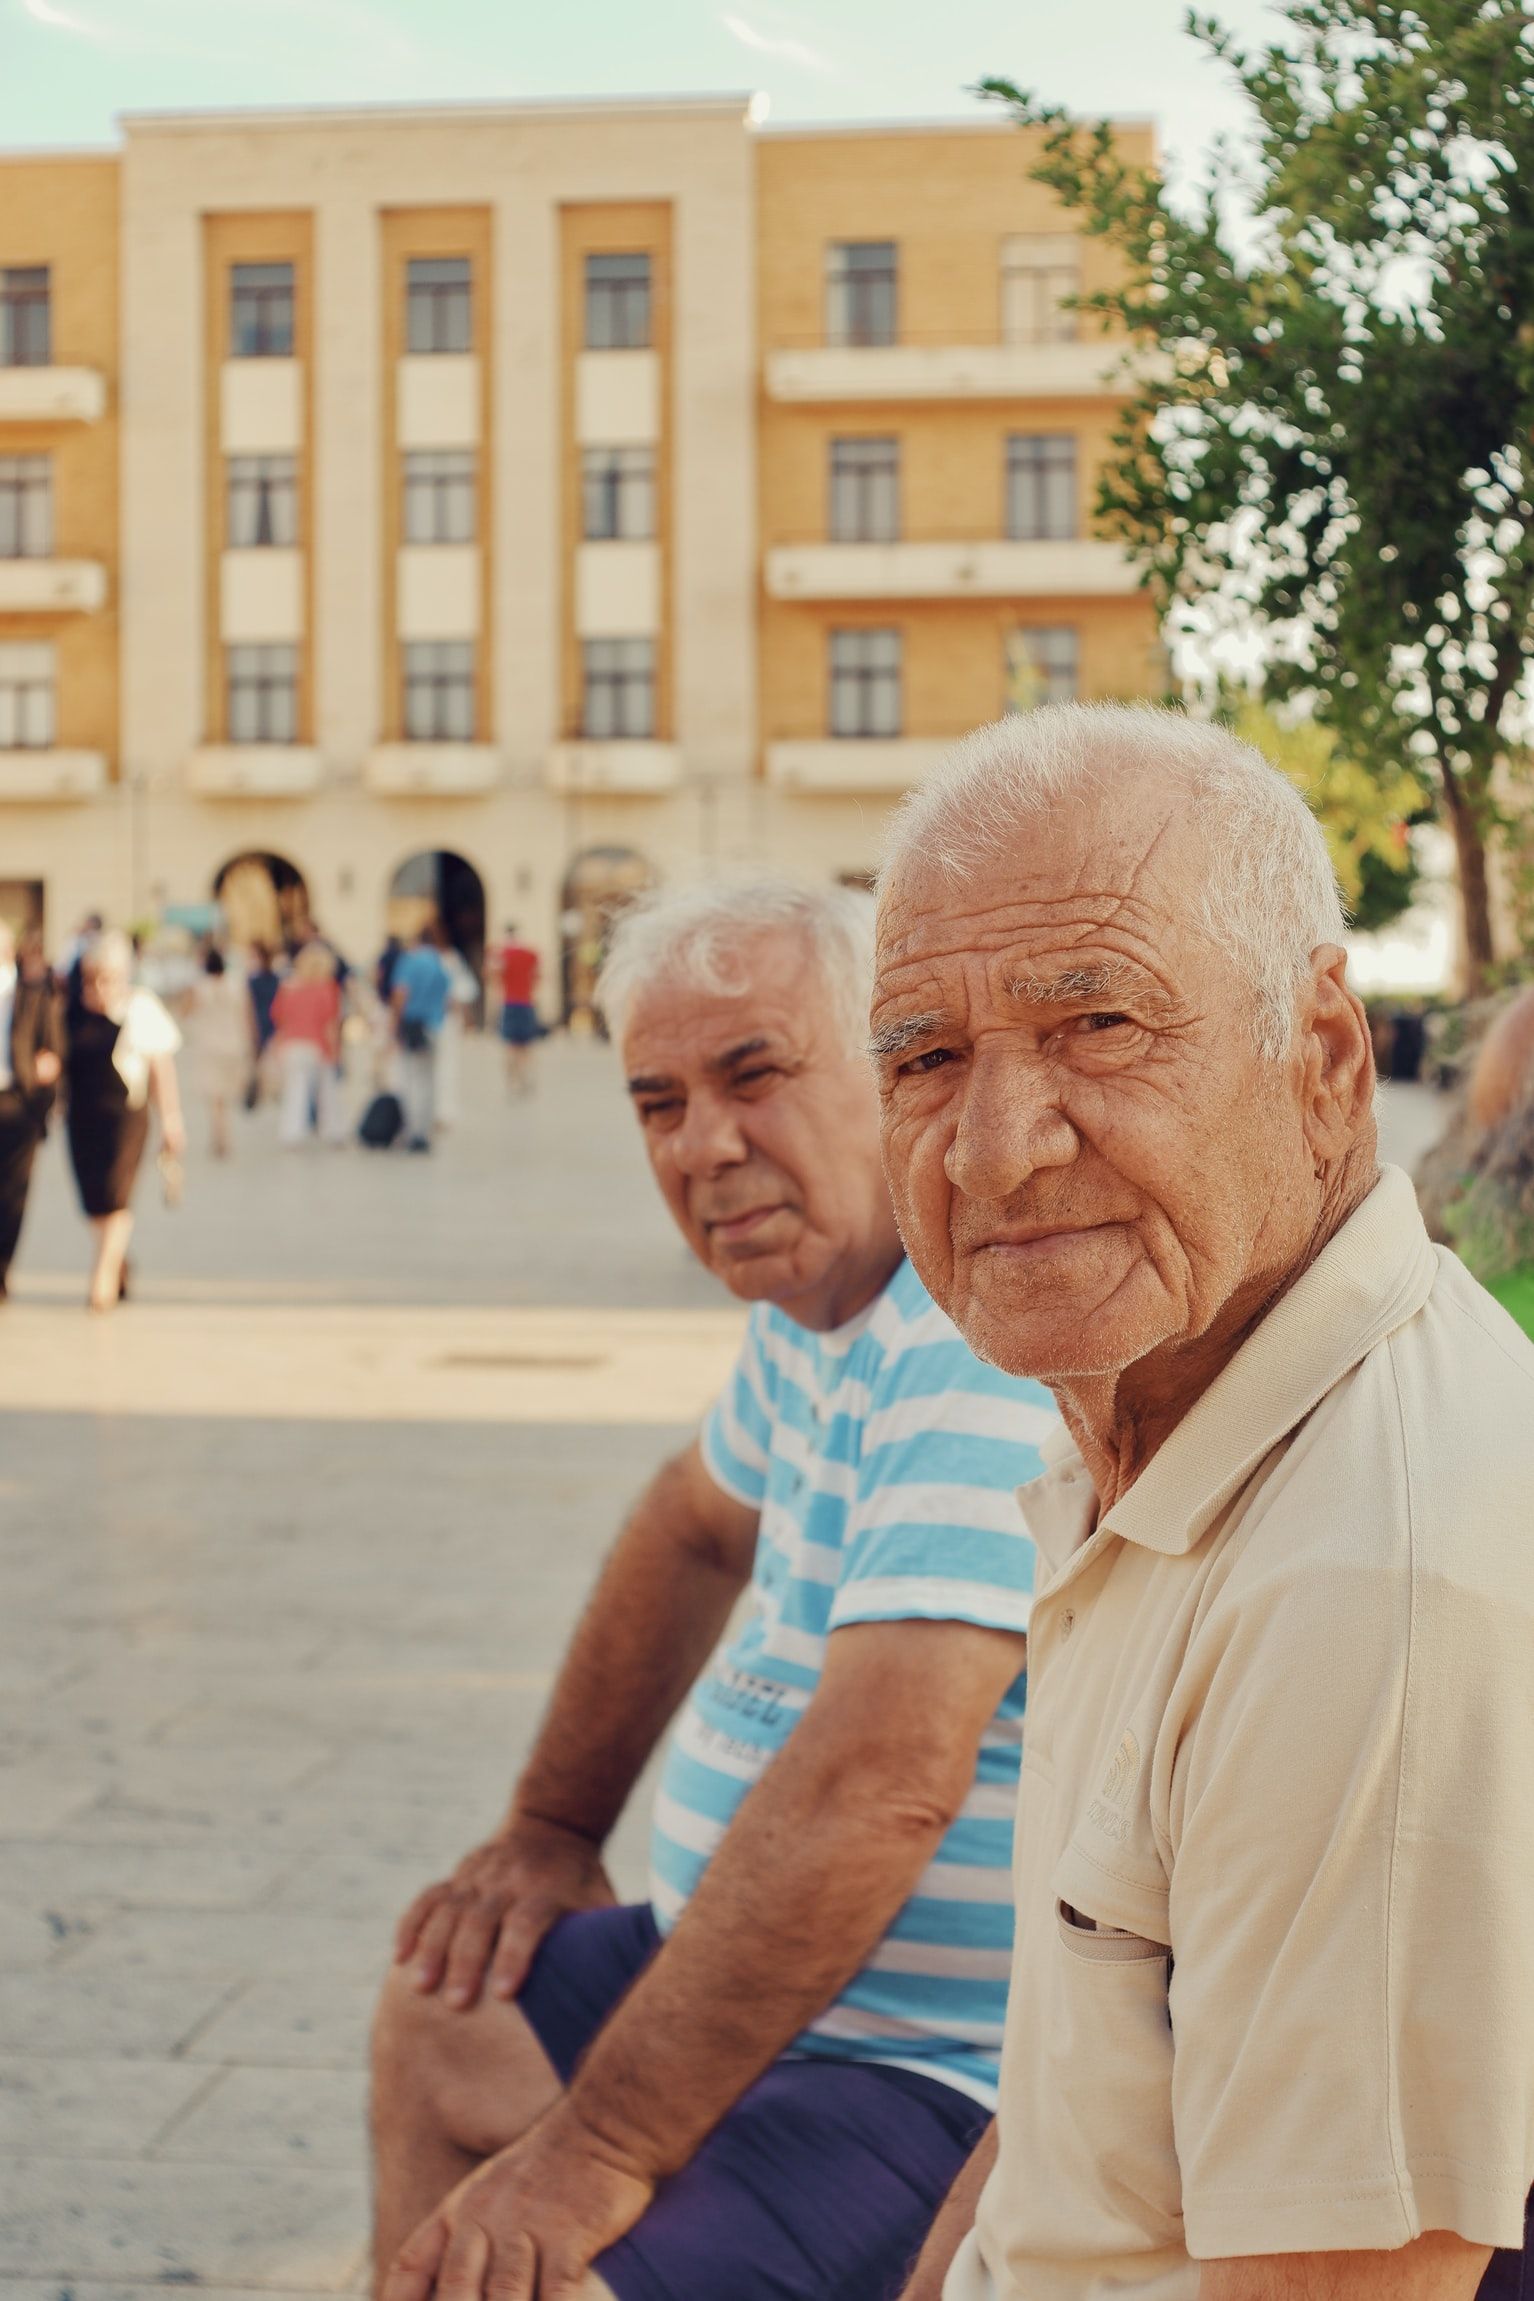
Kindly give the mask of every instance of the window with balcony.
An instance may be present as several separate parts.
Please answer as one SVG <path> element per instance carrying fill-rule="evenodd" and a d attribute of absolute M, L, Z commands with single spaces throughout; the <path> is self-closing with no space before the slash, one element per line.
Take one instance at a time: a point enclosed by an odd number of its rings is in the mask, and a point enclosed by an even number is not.
<path fill-rule="evenodd" d="M 50 271 L 47 266 L 0 267 L 0 366 L 46 366 L 51 364 L 51 294 Z"/>
<path fill-rule="evenodd" d="M 465 743 L 475 740 L 477 715 L 476 652 L 473 641 L 414 641 L 404 644 L 404 734 L 407 741 Z"/>
<path fill-rule="evenodd" d="M 53 548 L 51 457 L 45 454 L 0 456 L 0 559 L 49 558 Z"/>
<path fill-rule="evenodd" d="M 653 737 L 655 724 L 655 681 L 654 642 L 647 638 L 591 639 L 583 644 L 582 735 L 591 740 L 641 740 Z"/>
<path fill-rule="evenodd" d="M 902 639 L 899 630 L 878 628 L 832 631 L 829 644 L 830 666 L 829 726 L 832 737 L 861 738 L 890 738 L 900 735 L 902 720 L 901 676 L 902 668 Z"/>
<path fill-rule="evenodd" d="M 234 263 L 230 276 L 230 357 L 235 358 L 292 358 L 295 338 L 295 268 L 291 262 Z"/>
<path fill-rule="evenodd" d="M 292 548 L 298 544 L 298 488 L 296 458 L 289 454 L 232 455 L 227 461 L 227 538 L 231 549 Z"/>
<path fill-rule="evenodd" d="M 0 750 L 49 748 L 55 741 L 56 701 L 56 656 L 53 644 L 45 642 L 0 643 Z"/>
<path fill-rule="evenodd" d="M 626 254 L 589 254 L 585 260 L 585 346 L 593 350 L 647 348 L 651 340 L 651 259 L 647 253 Z"/>
<path fill-rule="evenodd" d="M 891 437 L 834 439 L 830 442 L 829 511 L 829 537 L 836 542 L 890 542 L 899 539 L 899 442 Z"/>
<path fill-rule="evenodd" d="M 583 456 L 583 538 L 589 541 L 652 540 L 656 530 L 655 462 L 653 449 L 644 446 L 585 449 Z"/>
<path fill-rule="evenodd" d="M 1077 472 L 1075 436 L 1014 434 L 1008 437 L 1006 455 L 1006 533 L 1012 540 L 1069 540 L 1077 534 Z"/>
<path fill-rule="evenodd" d="M 228 741 L 233 744 L 294 744 L 297 739 L 298 650 L 293 644 L 233 644 L 226 649 L 226 721 Z"/>
<path fill-rule="evenodd" d="M 471 265 L 469 258 L 417 258 L 408 260 L 406 275 L 406 348 L 411 355 L 463 354 L 473 350 Z"/>
<path fill-rule="evenodd" d="M 407 452 L 403 459 L 403 539 L 410 544 L 465 544 L 477 540 L 477 458 L 473 450 L 431 450 Z"/>
<path fill-rule="evenodd" d="M 1079 254 L 1076 240 L 1068 235 L 1023 234 L 1011 237 L 1003 242 L 1001 272 L 1001 328 L 1004 343 L 1033 346 L 1077 340 L 1077 313 L 1070 303 L 1080 290 Z"/>
<path fill-rule="evenodd" d="M 829 345 L 858 347 L 892 345 L 897 341 L 897 247 L 893 242 L 836 242 L 829 245 L 826 257 L 826 340 Z"/>
<path fill-rule="evenodd" d="M 1040 705 L 1075 700 L 1079 684 L 1079 634 L 1073 626 L 1022 627 L 1009 635 L 1006 647 L 1006 686 L 1005 709 L 1008 714 L 1029 710 Z"/>

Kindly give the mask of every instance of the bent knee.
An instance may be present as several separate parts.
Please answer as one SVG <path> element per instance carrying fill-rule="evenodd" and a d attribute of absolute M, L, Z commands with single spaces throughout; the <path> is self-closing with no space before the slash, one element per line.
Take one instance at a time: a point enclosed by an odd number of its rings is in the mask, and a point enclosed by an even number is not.
<path fill-rule="evenodd" d="M 559 2082 L 528 2023 L 515 2005 L 483 1997 L 472 2009 L 449 2008 L 439 1992 L 423 1993 L 414 1987 L 408 1968 L 392 1965 L 380 1991 L 372 2032 L 373 2115 L 375 2127 L 406 2109 L 413 2119 L 425 2116 L 434 2127 L 477 2154 L 488 2155 L 518 2137 L 559 2091 Z"/>

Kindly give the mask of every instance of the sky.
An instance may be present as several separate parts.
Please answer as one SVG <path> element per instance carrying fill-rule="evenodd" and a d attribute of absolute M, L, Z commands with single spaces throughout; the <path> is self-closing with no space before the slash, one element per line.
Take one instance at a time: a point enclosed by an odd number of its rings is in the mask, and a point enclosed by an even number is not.
<path fill-rule="evenodd" d="M 1240 127 L 1224 75 L 1183 32 L 1184 0 L 820 0 L 813 6 L 776 0 L 0 0 L 0 149 L 109 144 L 119 112 L 261 105 L 760 92 L 770 100 L 769 122 L 962 117 L 982 109 L 965 91 L 983 74 L 1000 73 L 1076 110 L 1155 117 L 1174 168 L 1192 168 L 1215 134 Z M 1219 18 L 1250 42 L 1277 29 L 1270 0 L 1208 0 Z"/>

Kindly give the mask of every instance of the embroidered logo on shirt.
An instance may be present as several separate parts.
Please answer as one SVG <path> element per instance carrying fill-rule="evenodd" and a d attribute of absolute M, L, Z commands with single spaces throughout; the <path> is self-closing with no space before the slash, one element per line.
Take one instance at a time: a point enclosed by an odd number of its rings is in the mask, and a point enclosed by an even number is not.
<path fill-rule="evenodd" d="M 1142 1759 L 1139 1744 L 1132 1731 L 1127 1728 L 1107 1770 L 1100 1792 L 1087 1809 L 1087 1817 L 1093 1826 L 1120 1845 L 1128 1839 L 1128 1811 L 1141 1771 Z"/>

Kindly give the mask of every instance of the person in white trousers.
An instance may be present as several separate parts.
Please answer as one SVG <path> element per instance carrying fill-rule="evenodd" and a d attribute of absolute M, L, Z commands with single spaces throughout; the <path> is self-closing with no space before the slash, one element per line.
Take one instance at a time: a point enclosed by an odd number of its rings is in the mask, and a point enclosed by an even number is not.
<path fill-rule="evenodd" d="M 281 1087 L 278 1139 L 285 1148 L 300 1147 L 316 1128 L 322 1141 L 335 1145 L 347 1139 L 348 1123 L 338 1069 L 342 1002 L 333 953 L 318 941 L 305 945 L 296 956 L 291 974 L 279 987 L 272 1009 Z"/>

